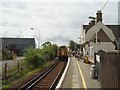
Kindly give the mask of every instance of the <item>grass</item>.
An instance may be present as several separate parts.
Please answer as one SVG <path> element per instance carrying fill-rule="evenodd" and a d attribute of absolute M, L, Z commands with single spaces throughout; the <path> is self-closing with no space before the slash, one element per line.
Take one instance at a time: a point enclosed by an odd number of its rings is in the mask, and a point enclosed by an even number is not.
<path fill-rule="evenodd" d="M 30 76 L 31 75 L 36 72 L 41 70 L 45 67 L 50 65 L 52 62 L 48 62 L 43 65 L 37 68 L 31 69 L 28 68 L 23 70 L 22 72 L 18 73 L 18 77 L 16 74 L 13 78 L 14 80 L 11 82 L 5 80 L 1 82 L 6 82 L 7 84 L 2 86 L 2 90 L 3 90 L 10 87 L 10 86 L 15 84 L 16 83 L 20 80 Z"/>

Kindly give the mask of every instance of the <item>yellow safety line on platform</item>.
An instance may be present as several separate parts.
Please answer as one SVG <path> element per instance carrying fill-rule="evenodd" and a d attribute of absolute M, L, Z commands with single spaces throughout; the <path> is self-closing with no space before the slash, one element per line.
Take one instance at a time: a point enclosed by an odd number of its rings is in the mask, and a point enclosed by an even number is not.
<path fill-rule="evenodd" d="M 87 90 L 87 87 L 86 82 L 81 69 L 80 66 L 77 61 L 76 61 L 79 71 L 80 75 L 82 79 L 82 83 L 84 88 L 84 90 Z"/>

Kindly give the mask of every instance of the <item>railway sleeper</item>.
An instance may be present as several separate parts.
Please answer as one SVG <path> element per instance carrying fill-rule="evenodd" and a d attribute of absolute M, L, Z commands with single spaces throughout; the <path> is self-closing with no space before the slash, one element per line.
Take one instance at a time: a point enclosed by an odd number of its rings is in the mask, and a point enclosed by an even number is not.
<path fill-rule="evenodd" d="M 51 81 L 47 82 L 43 82 L 36 84 L 39 85 L 51 83 L 53 82 Z"/>
<path fill-rule="evenodd" d="M 42 85 L 38 85 L 34 86 L 39 88 L 40 87 L 50 87 L 50 84 L 40 84 Z"/>

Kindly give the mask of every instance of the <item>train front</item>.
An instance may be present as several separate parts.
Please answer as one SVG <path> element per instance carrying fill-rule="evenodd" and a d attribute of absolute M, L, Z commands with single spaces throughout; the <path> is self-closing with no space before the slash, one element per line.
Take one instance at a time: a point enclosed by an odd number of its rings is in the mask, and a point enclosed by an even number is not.
<path fill-rule="evenodd" d="M 63 61 L 66 60 L 68 60 L 68 50 L 66 46 L 60 46 L 58 49 L 58 58 Z"/>

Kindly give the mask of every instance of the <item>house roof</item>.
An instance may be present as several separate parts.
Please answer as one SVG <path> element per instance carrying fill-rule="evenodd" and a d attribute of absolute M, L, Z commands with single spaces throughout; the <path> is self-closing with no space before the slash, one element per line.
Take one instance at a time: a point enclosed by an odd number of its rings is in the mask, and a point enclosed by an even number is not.
<path fill-rule="evenodd" d="M 14 44 L 12 43 L 19 44 L 35 44 L 35 39 L 33 38 L 11 38 L 7 37 L 9 38 L 5 37 L 1 37 L 3 38 L 0 38 L 0 40 L 2 43 L 3 45 L 3 43 L 10 44 Z"/>
<path fill-rule="evenodd" d="M 97 24 L 95 25 L 88 30 L 86 34 L 85 40 L 88 41 L 90 41 L 91 40 L 94 35 L 95 37 L 96 32 L 98 32 L 102 29 L 110 39 L 112 41 L 116 40 L 115 39 L 115 37 L 111 29 L 106 26 L 101 22 L 97 22 L 99 23 L 95 23 Z"/>
<path fill-rule="evenodd" d="M 116 38 L 120 38 L 120 25 L 104 25 L 111 29 L 115 37 Z M 83 25 L 83 29 L 85 29 L 85 32 L 86 34 L 91 27 L 88 25 Z"/>
<path fill-rule="evenodd" d="M 114 35 L 115 35 L 115 38 L 120 38 L 120 25 L 105 25 L 112 30 Z"/>
<path fill-rule="evenodd" d="M 88 33 L 86 32 L 90 29 L 89 25 L 83 25 L 83 29 L 85 29 L 85 33 Z"/>

